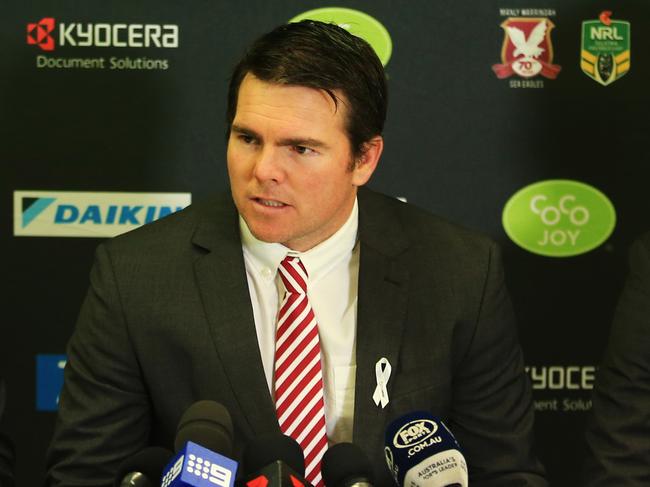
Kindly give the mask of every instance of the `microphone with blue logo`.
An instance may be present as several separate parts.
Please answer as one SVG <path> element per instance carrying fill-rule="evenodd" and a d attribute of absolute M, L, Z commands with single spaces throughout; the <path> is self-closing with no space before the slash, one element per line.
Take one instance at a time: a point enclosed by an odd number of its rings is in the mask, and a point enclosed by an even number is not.
<path fill-rule="evenodd" d="M 468 487 L 468 474 L 466 462 L 458 443 L 450 431 L 439 419 L 427 412 L 419 411 L 410 413 L 399 418 L 391 423 L 386 430 L 385 453 L 387 464 L 398 486 L 403 487 Z"/>
<path fill-rule="evenodd" d="M 237 462 L 227 457 L 232 453 L 233 435 L 233 427 L 230 415 L 224 406 L 214 401 L 204 400 L 193 404 L 183 415 L 179 423 L 175 440 L 176 455 L 165 469 L 161 482 L 161 487 L 233 487 L 238 466 Z"/>

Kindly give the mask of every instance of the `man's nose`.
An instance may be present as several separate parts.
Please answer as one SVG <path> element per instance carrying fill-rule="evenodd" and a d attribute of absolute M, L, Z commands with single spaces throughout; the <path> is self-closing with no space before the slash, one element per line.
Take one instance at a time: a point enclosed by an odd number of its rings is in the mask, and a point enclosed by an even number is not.
<path fill-rule="evenodd" d="M 281 153 L 281 148 L 266 146 L 258 153 L 253 171 L 255 178 L 261 181 L 268 181 L 283 182 L 285 174 Z"/>

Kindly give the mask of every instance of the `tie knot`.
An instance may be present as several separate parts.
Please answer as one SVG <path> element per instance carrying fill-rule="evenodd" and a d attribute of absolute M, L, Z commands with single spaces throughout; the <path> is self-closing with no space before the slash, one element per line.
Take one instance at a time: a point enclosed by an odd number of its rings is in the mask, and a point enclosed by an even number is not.
<path fill-rule="evenodd" d="M 298 257 L 292 256 L 287 256 L 282 261 L 279 267 L 280 276 L 288 293 L 306 294 L 306 284 L 308 275 L 304 266 Z"/>

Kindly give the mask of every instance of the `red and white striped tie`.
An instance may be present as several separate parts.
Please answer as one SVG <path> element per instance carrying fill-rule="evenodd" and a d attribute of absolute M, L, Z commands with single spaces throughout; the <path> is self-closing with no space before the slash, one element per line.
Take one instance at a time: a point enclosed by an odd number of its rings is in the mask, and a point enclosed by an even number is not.
<path fill-rule="evenodd" d="M 276 333 L 275 369 L 275 397 L 277 414 L 281 431 L 296 440 L 302 448 L 305 456 L 305 479 L 316 487 L 323 487 L 320 464 L 327 447 L 326 425 L 325 421 L 320 347 L 317 322 L 306 293 L 307 272 L 298 257 L 287 256 L 281 263 L 279 272 L 286 289 L 286 293 L 280 308 Z"/>

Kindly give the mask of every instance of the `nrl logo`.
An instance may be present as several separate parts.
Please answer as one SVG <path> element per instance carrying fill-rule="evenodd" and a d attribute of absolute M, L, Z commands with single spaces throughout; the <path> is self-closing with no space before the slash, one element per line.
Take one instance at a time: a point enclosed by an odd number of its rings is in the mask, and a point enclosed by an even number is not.
<path fill-rule="evenodd" d="M 501 55 L 502 64 L 496 64 L 491 67 L 499 79 L 504 79 L 516 74 L 524 78 L 530 78 L 540 74 L 549 79 L 555 79 L 562 67 L 553 64 L 553 49 L 549 32 L 554 28 L 554 24 L 547 18 L 539 18 L 511 17 L 504 21 L 501 25 L 505 32 Z"/>
<path fill-rule="evenodd" d="M 604 86 L 608 85 L 619 79 L 630 70 L 630 23 L 626 21 L 613 20 L 610 18 L 612 11 L 603 11 L 597 19 L 582 22 L 581 63 L 581 69 L 588 76 Z"/>

